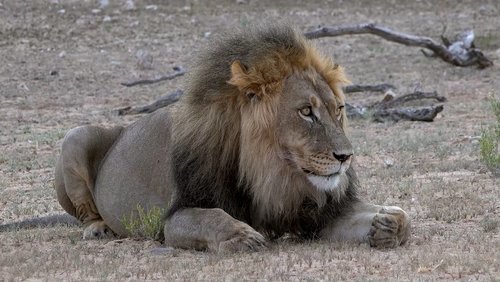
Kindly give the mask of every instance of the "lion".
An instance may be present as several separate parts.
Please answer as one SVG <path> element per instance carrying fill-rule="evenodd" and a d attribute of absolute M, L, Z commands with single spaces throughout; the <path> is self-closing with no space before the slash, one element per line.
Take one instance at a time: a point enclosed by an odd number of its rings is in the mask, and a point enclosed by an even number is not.
<path fill-rule="evenodd" d="M 106 128 L 94 126 L 83 126 L 72 129 L 65 136 L 55 172 L 55 186 L 61 206 L 85 225 L 83 237 L 87 239 L 130 235 L 122 222 L 123 218 L 135 213 L 138 205 L 147 210 L 157 206 L 166 209 L 163 233 L 164 244 L 178 248 L 228 252 L 263 249 L 272 240 L 286 234 L 306 239 L 363 242 L 378 248 L 393 248 L 406 242 L 410 232 L 410 220 L 406 212 L 396 206 L 382 206 L 364 202 L 357 195 L 359 182 L 353 167 L 353 148 L 346 134 L 346 109 L 342 86 L 348 82 L 341 67 L 319 52 L 316 47 L 293 28 L 285 26 L 272 26 L 264 28 L 256 28 L 222 36 L 211 44 L 201 55 L 188 80 L 186 92 L 179 102 L 175 114 L 163 109 L 144 117 L 127 127 Z"/>

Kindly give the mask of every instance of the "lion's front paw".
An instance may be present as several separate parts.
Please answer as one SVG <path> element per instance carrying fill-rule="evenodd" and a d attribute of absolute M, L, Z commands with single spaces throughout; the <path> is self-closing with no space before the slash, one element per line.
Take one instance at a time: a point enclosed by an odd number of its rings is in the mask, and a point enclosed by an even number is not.
<path fill-rule="evenodd" d="M 218 252 L 230 252 L 253 251 L 257 251 L 266 248 L 267 243 L 265 237 L 248 225 L 242 222 L 236 222 L 233 227 L 232 230 L 225 235 L 223 240 L 220 241 L 218 245 Z"/>
<path fill-rule="evenodd" d="M 408 215 L 399 207 L 388 206 L 383 208 L 374 216 L 368 238 L 370 246 L 378 248 L 393 248 L 405 243 L 409 237 L 410 229 L 410 221 Z"/>
<path fill-rule="evenodd" d="M 91 223 L 84 229 L 83 238 L 84 240 L 88 240 L 101 239 L 110 238 L 114 237 L 113 233 L 109 228 L 104 222 L 105 221 L 95 221 Z"/>

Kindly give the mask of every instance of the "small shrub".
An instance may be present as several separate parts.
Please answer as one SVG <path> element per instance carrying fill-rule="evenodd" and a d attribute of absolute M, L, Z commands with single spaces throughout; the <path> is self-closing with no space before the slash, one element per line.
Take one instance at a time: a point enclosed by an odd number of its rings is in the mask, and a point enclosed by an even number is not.
<path fill-rule="evenodd" d="M 497 175 L 500 175 L 500 100 L 494 99 L 490 102 L 496 119 L 495 123 L 487 129 L 483 131 L 480 141 L 480 151 L 481 159 L 492 172 Z"/>
<path fill-rule="evenodd" d="M 162 239 L 164 223 L 164 216 L 165 210 L 157 207 L 156 206 L 150 209 L 146 212 L 142 206 L 137 205 L 137 216 L 134 215 L 135 211 L 133 211 L 127 219 L 126 215 L 121 221 L 127 231 L 131 236 L 135 237 L 151 239 L 156 240 L 160 240 Z"/>
<path fill-rule="evenodd" d="M 500 224 L 499 220 L 495 218 L 492 218 L 488 216 L 486 216 L 480 223 L 482 227 L 484 232 L 495 232 L 498 228 Z"/>

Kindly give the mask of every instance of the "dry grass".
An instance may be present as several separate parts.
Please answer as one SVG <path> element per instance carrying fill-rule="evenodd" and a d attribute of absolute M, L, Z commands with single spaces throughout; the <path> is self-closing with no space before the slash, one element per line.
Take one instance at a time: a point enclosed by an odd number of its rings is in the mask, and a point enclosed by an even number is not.
<path fill-rule="evenodd" d="M 421 84 L 425 90 L 435 90 L 448 98 L 444 111 L 434 123 L 373 124 L 367 121 L 350 121 L 350 133 L 357 155 L 356 167 L 364 188 L 361 192 L 362 197 L 372 202 L 403 206 L 413 219 L 413 231 L 408 245 L 392 250 L 374 250 L 365 245 L 278 241 L 264 252 L 227 255 L 167 249 L 155 241 L 129 239 L 94 241 L 83 241 L 81 228 L 64 226 L 27 230 L 14 230 L 0 233 L 0 276 L 2 280 L 245 280 L 451 280 L 500 280 L 500 198 L 499 181 L 481 161 L 479 140 L 482 130 L 494 122 L 488 99 L 500 88 L 500 68 L 496 66 L 485 70 L 453 67 L 437 60 L 425 58 L 416 49 L 385 42 L 369 35 L 317 40 L 317 44 L 344 66 L 354 83 L 393 82 L 402 94 Z M 500 5 L 490 1 L 400 1 L 395 5 L 388 1 L 323 1 L 319 2 L 281 1 L 262 2 L 254 1 L 239 5 L 231 1 L 213 1 L 210 5 L 197 1 L 135 1 L 138 9 L 129 13 L 120 6 L 123 1 L 111 1 L 111 7 L 96 13 L 97 1 L 26 1 L 0 0 L 0 220 L 0 224 L 60 212 L 53 188 L 53 169 L 60 139 L 69 128 L 83 124 L 128 124 L 139 117 L 117 117 L 112 110 L 123 106 L 146 103 L 181 85 L 183 79 L 147 86 L 124 88 L 119 83 L 132 77 L 149 77 L 164 73 L 176 65 L 189 66 L 194 50 L 203 47 L 212 35 L 226 27 L 239 27 L 287 16 L 293 24 L 304 30 L 323 24 L 335 24 L 374 21 L 404 31 L 438 38 L 442 24 L 446 24 L 448 35 L 472 27 L 478 36 L 478 46 L 497 62 L 499 57 L 500 19 L 495 11 L 500 11 Z M 153 70 L 138 69 L 135 52 L 146 49 L 154 58 Z M 373 94 L 352 94 L 347 98 L 355 104 L 381 98 Z M 394 166 L 384 166 L 385 159 L 392 159 Z M 156 4 L 158 9 L 146 8 L 147 4 Z"/>

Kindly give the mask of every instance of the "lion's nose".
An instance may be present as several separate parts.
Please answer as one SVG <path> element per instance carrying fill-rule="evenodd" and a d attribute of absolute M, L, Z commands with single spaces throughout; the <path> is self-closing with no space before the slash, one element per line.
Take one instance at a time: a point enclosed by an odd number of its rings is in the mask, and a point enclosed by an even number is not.
<path fill-rule="evenodd" d="M 339 154 L 333 153 L 333 155 L 338 161 L 343 162 L 347 161 L 352 155 L 353 154 Z"/>

